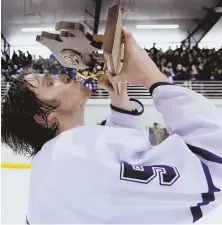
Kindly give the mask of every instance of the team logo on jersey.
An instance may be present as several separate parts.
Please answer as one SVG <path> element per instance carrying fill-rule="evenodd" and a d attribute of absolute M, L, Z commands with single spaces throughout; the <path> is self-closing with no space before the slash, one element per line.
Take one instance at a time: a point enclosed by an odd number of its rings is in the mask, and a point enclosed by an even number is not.
<path fill-rule="evenodd" d="M 121 164 L 120 179 L 122 180 L 147 184 L 153 180 L 154 178 L 159 179 L 159 184 L 165 186 L 170 186 L 174 184 L 177 181 L 180 176 L 178 169 L 175 167 L 164 165 L 159 165 L 141 166 L 131 165 L 127 163 L 123 162 L 119 163 Z"/>

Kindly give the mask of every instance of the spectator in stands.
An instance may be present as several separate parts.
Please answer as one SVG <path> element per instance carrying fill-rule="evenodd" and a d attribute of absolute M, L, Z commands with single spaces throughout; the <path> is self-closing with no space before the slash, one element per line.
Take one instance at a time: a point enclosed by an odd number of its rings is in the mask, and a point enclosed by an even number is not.
<path fill-rule="evenodd" d="M 3 70 L 7 70 L 8 66 L 8 65 L 6 61 L 5 55 L 2 55 L 1 60 L 1 69 Z"/>
<path fill-rule="evenodd" d="M 190 71 L 190 80 L 195 81 L 196 79 L 197 81 L 199 77 L 199 73 L 195 65 L 192 65 Z"/>
<path fill-rule="evenodd" d="M 176 50 L 173 55 L 172 58 L 171 62 L 170 63 L 172 64 L 171 68 L 172 66 L 173 70 L 175 70 L 180 60 L 180 57 L 179 52 L 180 51 Z"/>
<path fill-rule="evenodd" d="M 19 58 L 15 51 L 13 51 L 12 60 L 13 65 L 17 65 L 18 67 L 19 63 Z"/>
<path fill-rule="evenodd" d="M 10 63 L 10 58 L 8 54 L 9 53 L 5 53 L 6 62 L 9 63 Z"/>
<path fill-rule="evenodd" d="M 216 70 L 215 76 L 215 80 L 218 81 L 222 81 L 222 69 L 220 68 Z"/>
<path fill-rule="evenodd" d="M 28 50 L 27 53 L 27 59 L 28 65 L 30 65 L 31 67 L 32 63 L 32 56 L 29 52 Z"/>
<path fill-rule="evenodd" d="M 181 64 L 178 64 L 175 70 L 175 73 L 174 80 L 188 80 L 189 78 L 188 74 L 184 66 L 183 68 Z"/>

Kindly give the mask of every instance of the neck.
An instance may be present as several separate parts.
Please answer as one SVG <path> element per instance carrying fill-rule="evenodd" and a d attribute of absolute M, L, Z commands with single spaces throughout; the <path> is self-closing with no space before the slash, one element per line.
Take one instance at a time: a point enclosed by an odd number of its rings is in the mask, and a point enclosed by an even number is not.
<path fill-rule="evenodd" d="M 60 133 L 74 128 L 80 126 L 84 125 L 84 109 L 82 108 L 80 109 L 75 111 L 64 115 L 59 115 L 58 118 L 60 125 L 58 133 Z"/>

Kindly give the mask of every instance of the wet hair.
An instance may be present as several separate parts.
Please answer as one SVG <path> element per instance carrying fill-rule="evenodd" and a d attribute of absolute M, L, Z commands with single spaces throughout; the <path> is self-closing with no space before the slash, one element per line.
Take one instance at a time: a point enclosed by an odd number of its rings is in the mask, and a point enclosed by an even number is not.
<path fill-rule="evenodd" d="M 52 106 L 52 103 L 46 103 L 39 99 L 36 95 L 30 88 L 31 87 L 35 88 L 25 79 L 24 79 L 27 74 L 24 74 L 14 79 L 8 92 L 2 99 L 1 108 L 1 137 L 2 143 L 10 147 L 13 151 L 13 152 L 21 155 L 34 156 L 42 147 L 46 142 L 55 137 L 59 127 L 58 121 L 54 124 L 49 126 L 47 121 L 47 117 L 49 113 L 56 109 L 59 105 L 59 104 Z M 45 124 L 44 126 L 36 122 L 35 117 L 36 115 L 40 116 L 44 120 Z M 33 74 L 37 78 L 37 74 Z"/>

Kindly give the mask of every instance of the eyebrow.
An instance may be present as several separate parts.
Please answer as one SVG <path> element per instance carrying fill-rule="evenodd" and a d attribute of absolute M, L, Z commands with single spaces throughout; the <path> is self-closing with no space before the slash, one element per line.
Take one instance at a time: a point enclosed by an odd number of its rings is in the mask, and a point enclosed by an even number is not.
<path fill-rule="evenodd" d="M 39 78 L 39 76 L 35 73 L 33 73 L 33 75 L 36 79 L 38 83 L 40 83 Z"/>
<path fill-rule="evenodd" d="M 33 73 L 31 74 L 35 77 L 33 78 L 29 78 L 26 80 L 24 79 L 26 83 L 30 86 L 34 88 L 38 88 L 36 86 L 30 83 L 30 81 L 35 80 L 37 80 L 38 84 L 40 84 L 40 79 L 38 78 L 40 78 L 38 74 L 37 73 Z M 24 78 L 26 76 L 25 74 Z"/>

